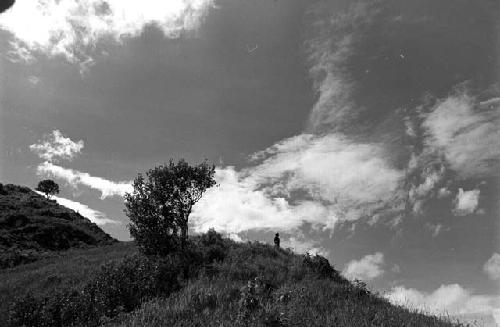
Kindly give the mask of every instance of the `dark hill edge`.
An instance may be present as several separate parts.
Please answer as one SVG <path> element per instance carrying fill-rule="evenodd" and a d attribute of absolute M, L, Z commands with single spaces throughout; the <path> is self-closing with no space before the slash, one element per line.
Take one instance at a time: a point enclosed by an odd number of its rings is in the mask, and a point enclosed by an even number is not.
<path fill-rule="evenodd" d="M 12 267 L 17 265 L 34 261 L 41 258 L 50 256 L 58 252 L 74 248 L 81 248 L 113 244 L 117 241 L 89 220 L 73 210 L 60 205 L 56 201 L 45 198 L 27 187 L 10 184 L 4 185 L 0 183 L 0 268 Z"/>

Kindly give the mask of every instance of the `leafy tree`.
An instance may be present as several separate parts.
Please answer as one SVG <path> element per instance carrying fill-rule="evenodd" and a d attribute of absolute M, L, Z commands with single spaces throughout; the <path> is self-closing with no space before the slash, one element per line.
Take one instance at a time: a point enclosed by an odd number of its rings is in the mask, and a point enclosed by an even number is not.
<path fill-rule="evenodd" d="M 204 192 L 215 184 L 214 176 L 215 172 L 215 167 L 204 162 L 196 166 L 190 166 L 185 160 L 181 160 L 176 163 L 172 159 L 168 164 L 162 165 L 149 170 L 145 177 L 139 173 L 133 184 L 133 192 L 125 195 L 126 214 L 131 220 L 129 227 L 130 233 L 145 254 L 167 254 L 180 245 L 184 250 L 188 235 L 188 220 L 194 204 L 200 200 Z"/>
<path fill-rule="evenodd" d="M 4 1 L 0 1 L 0 13 L 2 13 L 11 8 L 15 1 L 16 0 L 2 0 Z"/>
<path fill-rule="evenodd" d="M 36 186 L 36 190 L 41 192 L 45 194 L 45 196 L 49 199 L 51 195 L 58 194 L 59 192 L 59 185 L 52 180 L 43 180 L 39 182 L 37 188 Z"/>

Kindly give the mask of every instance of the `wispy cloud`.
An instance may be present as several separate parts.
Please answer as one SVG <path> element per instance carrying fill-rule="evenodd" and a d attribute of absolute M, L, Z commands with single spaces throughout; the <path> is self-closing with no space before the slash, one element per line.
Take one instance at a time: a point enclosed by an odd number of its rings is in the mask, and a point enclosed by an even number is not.
<path fill-rule="evenodd" d="M 84 146 L 83 139 L 76 142 L 72 141 L 70 138 L 66 137 L 58 130 L 54 130 L 50 135 L 45 136 L 43 140 L 39 140 L 38 143 L 33 144 L 29 147 L 31 151 L 35 152 L 40 158 L 46 160 L 50 162 L 55 161 L 62 159 L 67 160 L 71 160 L 80 153 Z"/>
<path fill-rule="evenodd" d="M 37 143 L 30 145 L 30 149 L 34 152 L 42 159 L 47 160 L 37 166 L 37 173 L 40 175 L 45 175 L 64 180 L 72 186 L 84 185 L 101 192 L 101 199 L 112 196 L 124 196 L 126 192 L 131 192 L 132 188 L 131 181 L 114 182 L 104 178 L 92 176 L 87 173 L 63 167 L 54 163 L 56 163 L 61 160 L 66 160 L 71 161 L 80 153 L 84 146 L 83 139 L 76 142 L 65 136 L 58 130 L 54 130 L 53 132 L 45 137 Z"/>
<path fill-rule="evenodd" d="M 479 202 L 480 190 L 476 189 L 468 191 L 464 191 L 461 187 L 455 199 L 454 213 L 457 215 L 462 216 L 471 214 L 475 212 L 478 206 Z"/>
<path fill-rule="evenodd" d="M 318 95 L 318 100 L 315 104 L 310 115 L 309 126 L 312 130 L 333 130 L 340 129 L 344 124 L 356 116 L 356 108 L 350 98 L 351 92 L 354 86 L 344 65 L 345 61 L 351 55 L 353 45 L 361 35 L 360 30 L 370 22 L 377 9 L 363 2 L 356 2 L 346 11 L 332 15 L 329 10 L 325 10 L 323 3 L 310 8 L 309 16 L 314 20 L 311 25 L 309 37 L 306 42 L 306 50 L 310 67 L 309 72 L 314 82 L 314 88 Z"/>
<path fill-rule="evenodd" d="M 376 253 L 365 256 L 359 260 L 353 260 L 348 263 L 343 271 L 343 275 L 351 279 L 358 279 L 366 281 L 372 280 L 383 275 L 384 273 L 383 264 L 384 266 L 384 255 L 380 252 L 376 252 Z"/>
<path fill-rule="evenodd" d="M 130 181 L 115 182 L 99 177 L 92 176 L 86 173 L 75 170 L 62 167 L 48 162 L 44 162 L 37 167 L 37 174 L 47 175 L 64 180 L 75 188 L 79 185 L 84 185 L 101 192 L 101 199 L 113 196 L 124 196 L 126 192 L 131 192 L 133 188 Z"/>
<path fill-rule="evenodd" d="M 232 234 L 251 229 L 271 229 L 292 230 L 306 223 L 322 228 L 333 230 L 338 220 L 354 220 L 371 215 L 378 210 L 395 206 L 400 197 L 399 190 L 405 173 L 387 160 L 387 152 L 383 145 L 351 139 L 342 133 L 340 126 L 351 118 L 353 108 L 349 100 L 351 85 L 342 65 L 351 52 L 351 42 L 357 38 L 359 30 L 371 17 L 371 12 L 366 5 L 356 4 L 345 14 L 328 14 L 319 6 L 313 6 L 310 13 L 313 18 L 310 36 L 305 43 L 310 71 L 319 98 L 311 111 L 309 131 L 283 140 L 264 150 L 254 154 L 248 167 L 238 171 L 231 167 L 219 168 L 216 175 L 220 186 L 209 191 L 195 208 L 193 215 L 196 228 L 204 230 L 212 227 Z"/>
<path fill-rule="evenodd" d="M 432 237 L 437 237 L 443 230 L 443 224 L 439 223 L 435 224 L 431 223 L 427 223 L 423 226 L 432 233 Z"/>
<path fill-rule="evenodd" d="M 117 224 L 118 222 L 114 220 L 107 218 L 105 214 L 99 211 L 95 210 L 91 208 L 86 205 L 79 202 L 56 196 L 51 197 L 56 200 L 57 203 L 63 206 L 73 210 L 77 212 L 81 215 L 87 218 L 92 222 L 98 225 L 113 224 Z M 38 194 L 43 195 L 41 192 L 37 192 Z"/>
<path fill-rule="evenodd" d="M 438 102 L 425 117 L 422 125 L 426 132 L 426 146 L 443 154 L 450 167 L 459 174 L 461 178 L 475 177 L 483 175 L 497 175 L 500 161 L 500 123 L 500 101 L 493 99 L 481 102 L 466 92 L 462 91 Z"/>
<path fill-rule="evenodd" d="M 107 36 L 119 41 L 126 37 L 138 36 L 146 25 L 154 25 L 161 29 L 166 37 L 177 37 L 180 32 L 195 30 L 199 25 L 202 19 L 213 5 L 213 0 L 172 0 L 166 1 L 144 0 L 139 2 L 131 0 L 86 0 L 82 1 L 70 0 L 17 0 L 15 4 L 11 9 L 0 16 L 0 28 L 11 32 L 14 36 L 12 52 L 18 54 L 17 60 L 32 58 L 31 53 L 36 52 L 41 52 L 49 56 L 63 56 L 71 62 L 83 62 L 89 59 L 87 49 L 94 47 L 98 41 Z"/>
<path fill-rule="evenodd" d="M 494 253 L 489 260 L 485 263 L 483 267 L 483 271 L 488 275 L 490 279 L 495 280 L 500 280 L 500 254 L 498 253 Z"/>
<path fill-rule="evenodd" d="M 413 288 L 408 288 L 401 286 L 393 288 L 385 297 L 394 304 L 401 305 L 413 310 L 421 310 L 428 313 L 440 315 L 457 315 L 478 313 L 491 315 L 495 314 L 495 309 L 500 308 L 500 296 L 495 296 L 474 294 L 473 292 L 464 288 L 458 284 L 451 284 L 447 285 L 442 285 L 437 289 L 431 292 L 422 292 Z"/>

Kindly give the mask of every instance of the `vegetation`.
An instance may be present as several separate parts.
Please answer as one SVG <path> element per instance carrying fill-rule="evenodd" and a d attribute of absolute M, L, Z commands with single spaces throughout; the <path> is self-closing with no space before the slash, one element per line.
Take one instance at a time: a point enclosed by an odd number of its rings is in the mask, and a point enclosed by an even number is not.
<path fill-rule="evenodd" d="M 104 232 L 96 225 L 74 211 L 59 205 L 53 200 L 48 199 L 25 187 L 8 184 L 0 186 L 0 269 L 34 261 L 41 258 L 50 256 L 58 251 L 91 246 L 109 245 L 117 241 Z"/>
<path fill-rule="evenodd" d="M 125 195 L 126 213 L 129 217 L 131 222 L 129 226 L 131 236 L 135 239 L 138 245 L 146 255 L 167 255 L 173 251 L 179 246 L 184 248 L 188 235 L 188 221 L 193 205 L 199 201 L 204 192 L 215 184 L 214 176 L 215 167 L 205 162 L 195 166 L 190 166 L 184 159 L 176 163 L 171 159 L 168 164 L 159 166 L 149 170 L 146 174 L 146 178 L 140 173 L 133 183 L 133 193 Z"/>
<path fill-rule="evenodd" d="M 140 251 L 132 244 L 116 244 L 105 247 L 83 250 L 71 250 L 63 253 L 51 252 L 44 260 L 23 266 L 0 271 L 0 325 L 9 327 L 76 326 L 215 326 L 383 326 L 387 327 L 414 326 L 445 327 L 458 326 L 446 321 L 392 305 L 385 299 L 367 289 L 365 283 L 348 281 L 337 272 L 324 257 L 294 254 L 290 250 L 259 243 L 236 243 L 211 230 L 204 234 L 188 238 L 188 220 L 192 207 L 201 197 L 206 189 L 214 185 L 214 167 L 204 163 L 193 168 L 183 160 L 149 170 L 144 178 L 140 173 L 134 182 L 134 192 L 125 196 L 126 211 L 131 220 L 130 229 Z M 68 249 L 80 245 L 96 245 L 113 244 L 113 239 L 83 217 L 26 188 L 0 184 L 0 246 L 9 249 L 16 247 L 35 251 Z"/>
<path fill-rule="evenodd" d="M 65 251 L 54 253 L 44 259 L 40 259 L 34 262 L 7 269 L 0 270 L 0 326 L 7 326 L 7 322 L 9 307 L 16 298 L 21 297 L 29 293 L 36 297 L 45 297 L 65 289 L 76 288 L 86 283 L 94 277 L 96 273 L 100 270 L 100 266 L 108 262 L 120 262 L 124 257 L 136 254 L 137 249 L 133 242 L 118 242 L 111 245 L 79 249 L 72 249 Z"/>
<path fill-rule="evenodd" d="M 44 193 L 47 199 L 49 199 L 51 195 L 54 195 L 59 193 L 59 185 L 52 180 L 46 179 L 48 180 L 43 180 L 39 182 L 36 188 L 37 191 Z"/>
<path fill-rule="evenodd" d="M 223 238 L 213 230 L 205 234 L 190 238 L 183 252 L 173 252 L 163 257 L 134 254 L 127 256 L 124 260 L 106 263 L 85 282 L 45 294 L 32 293 L 17 298 L 10 306 L 7 326 L 221 326 L 441 326 L 456 326 L 448 322 L 392 305 L 378 295 L 370 292 L 363 283 L 353 284 L 345 279 L 321 256 L 297 255 L 289 251 L 258 243 L 237 243 Z M 188 265 L 189 276 L 184 276 L 183 270 Z"/>

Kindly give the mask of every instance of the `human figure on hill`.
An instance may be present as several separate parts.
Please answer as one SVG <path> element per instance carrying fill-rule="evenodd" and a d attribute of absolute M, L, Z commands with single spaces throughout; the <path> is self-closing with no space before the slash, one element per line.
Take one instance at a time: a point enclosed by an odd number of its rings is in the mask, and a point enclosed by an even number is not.
<path fill-rule="evenodd" d="M 281 247 L 280 246 L 280 240 L 279 233 L 276 233 L 274 239 L 274 243 L 277 248 Z"/>

